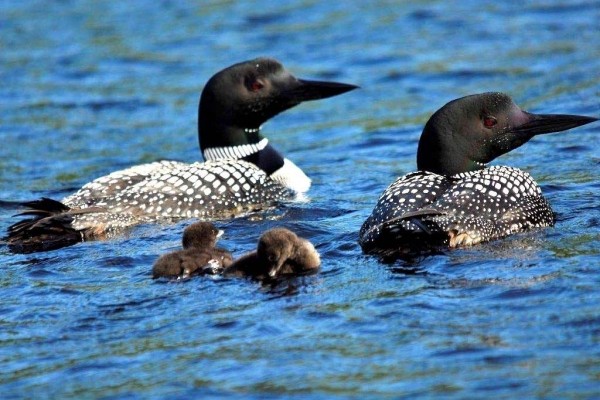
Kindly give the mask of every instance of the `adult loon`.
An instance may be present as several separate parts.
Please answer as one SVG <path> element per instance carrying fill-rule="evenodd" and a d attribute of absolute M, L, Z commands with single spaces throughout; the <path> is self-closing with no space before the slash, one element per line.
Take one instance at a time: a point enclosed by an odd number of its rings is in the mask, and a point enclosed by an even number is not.
<path fill-rule="evenodd" d="M 259 238 L 257 250 L 249 253 L 236 260 L 222 272 L 224 276 L 250 277 L 259 280 L 267 281 L 276 279 L 280 277 L 316 272 L 321 263 L 319 254 L 311 243 L 305 239 L 299 237 L 293 232 L 285 228 L 275 228 L 267 231 Z"/>
<path fill-rule="evenodd" d="M 140 223 L 162 219 L 192 218 L 227 218 L 272 205 L 279 201 L 290 199 L 309 189 L 311 182 L 301 169 L 278 152 L 260 132 L 261 125 L 274 116 L 305 101 L 327 98 L 353 90 L 358 86 L 348 84 L 297 79 L 276 60 L 268 58 L 259 58 L 230 66 L 211 77 L 201 93 L 198 116 L 198 132 L 201 151 L 206 162 L 189 164 L 175 161 L 160 161 L 136 166 L 101 177 L 85 185 L 79 191 L 58 202 L 47 198 L 23 204 L 28 210 L 21 214 L 32 216 L 9 227 L 6 241 L 13 252 L 28 252 L 50 250 L 87 240 L 111 237 L 118 230 Z"/>
<path fill-rule="evenodd" d="M 212 274 L 214 269 L 220 270 L 227 267 L 232 263 L 233 259 L 230 253 L 223 249 L 215 247 L 218 238 L 222 232 L 209 222 L 195 222 L 184 229 L 182 240 L 182 245 L 183 249 L 162 255 L 155 263 L 152 270 L 153 279 L 161 277 L 184 279 L 193 275 L 206 274 Z"/>
<path fill-rule="evenodd" d="M 484 93 L 464 97 L 450 102 L 434 113 L 425 126 L 419 141 L 417 156 L 418 171 L 399 178 L 386 189 L 380 197 L 372 213 L 362 225 L 359 235 L 359 242 L 364 252 L 384 255 L 396 255 L 439 247 L 451 247 L 466 246 L 503 237 L 533 228 L 553 226 L 554 215 L 540 188 L 528 173 L 515 168 L 500 166 L 487 167 L 487 163 L 527 142 L 535 135 L 562 131 L 592 122 L 598 118 L 573 115 L 538 115 L 522 111 L 507 94 L 499 93 Z"/>

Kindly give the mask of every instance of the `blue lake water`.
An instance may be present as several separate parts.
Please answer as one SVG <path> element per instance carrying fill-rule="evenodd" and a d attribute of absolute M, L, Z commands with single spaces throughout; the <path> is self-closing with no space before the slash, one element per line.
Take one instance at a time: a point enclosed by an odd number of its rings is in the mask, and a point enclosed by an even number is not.
<path fill-rule="evenodd" d="M 303 104 L 266 123 L 263 134 L 313 179 L 309 203 L 290 204 L 279 211 L 218 223 L 226 233 L 219 244 L 238 255 L 253 248 L 260 233 L 273 226 L 286 226 L 314 242 L 323 259 L 321 273 L 269 287 L 248 280 L 197 278 L 178 284 L 150 280 L 151 265 L 159 255 L 177 248 L 185 221 L 172 225 L 144 225 L 113 241 L 85 243 L 48 253 L 13 255 L 0 246 L 0 398 L 414 398 L 591 398 L 600 396 L 600 126 L 597 122 L 569 132 L 540 137 L 494 162 L 524 168 L 539 182 L 558 216 L 555 228 L 413 261 L 385 264 L 360 252 L 356 234 L 384 188 L 398 176 L 414 170 L 418 137 L 429 115 L 452 98 L 485 91 L 507 91 L 524 110 L 600 116 L 600 1 L 443 2 L 435 1 L 320 2 L 308 0 L 271 2 L 103 2 L 67 1 L 2 1 L 0 5 L 0 229 L 3 233 L 18 209 L 15 203 L 44 196 L 61 199 L 92 179 L 118 169 L 159 159 L 200 160 L 196 132 L 197 99 L 205 82 L 215 72 L 231 64 L 263 55 L 276 57 L 297 76 L 359 84 L 362 89 L 334 98 Z"/>

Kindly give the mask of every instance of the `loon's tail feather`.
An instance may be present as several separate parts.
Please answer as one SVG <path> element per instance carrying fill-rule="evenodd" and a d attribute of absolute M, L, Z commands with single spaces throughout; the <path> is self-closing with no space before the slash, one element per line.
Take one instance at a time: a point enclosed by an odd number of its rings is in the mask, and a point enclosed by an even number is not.
<path fill-rule="evenodd" d="M 52 250 L 72 245 L 84 241 L 86 232 L 76 229 L 72 226 L 73 216 L 83 211 L 77 210 L 72 210 L 61 202 L 47 198 L 42 198 L 38 200 L 22 203 L 27 209 L 15 216 L 29 216 L 34 217 L 22 220 L 8 227 L 7 235 L 4 239 L 12 253 L 29 253 Z"/>
<path fill-rule="evenodd" d="M 382 228 L 386 229 L 391 229 L 397 227 L 401 227 L 400 223 L 403 221 L 407 221 L 412 223 L 418 228 L 416 232 L 421 232 L 430 235 L 434 234 L 437 227 L 428 227 L 425 223 L 426 217 L 445 215 L 447 213 L 434 209 L 428 208 L 424 208 L 418 210 L 407 212 L 398 217 L 382 222 Z"/>
<path fill-rule="evenodd" d="M 489 219 L 470 216 L 457 215 L 431 208 L 424 208 L 419 210 L 408 212 L 373 227 L 361 236 L 360 244 L 364 252 L 390 256 L 420 253 L 439 250 L 441 248 L 452 248 L 468 246 L 499 237 L 504 233 L 506 236 L 506 230 L 499 230 L 495 223 Z"/>
<path fill-rule="evenodd" d="M 445 212 L 429 208 L 425 208 L 414 211 L 411 211 L 394 218 L 385 221 L 380 224 L 371 227 L 368 231 L 361 235 L 360 243 L 364 252 L 387 256 L 418 253 L 428 250 L 434 249 L 438 246 L 444 244 L 448 237 L 447 232 L 435 222 L 435 217 L 445 216 Z"/>

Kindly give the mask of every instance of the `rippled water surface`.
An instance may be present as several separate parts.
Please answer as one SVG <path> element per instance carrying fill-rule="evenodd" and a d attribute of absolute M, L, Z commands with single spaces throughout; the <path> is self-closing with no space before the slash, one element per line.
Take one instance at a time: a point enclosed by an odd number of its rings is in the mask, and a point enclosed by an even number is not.
<path fill-rule="evenodd" d="M 596 1 L 445 2 L 439 1 L 316 2 L 307 0 L 274 2 L 173 2 L 1 1 L 0 5 L 0 230 L 6 230 L 19 202 L 43 196 L 61 198 L 97 176 L 128 166 L 160 159 L 199 160 L 196 119 L 198 96 L 206 80 L 222 67 L 264 54 L 279 59 L 297 76 L 357 83 L 362 89 L 331 99 L 303 104 L 266 123 L 264 135 L 313 179 L 310 203 L 292 204 L 277 212 L 218 223 L 227 232 L 220 244 L 237 254 L 250 250 L 263 230 L 283 224 L 315 243 L 323 259 L 321 273 L 270 287 L 246 280 L 197 278 L 181 283 L 155 282 L 148 275 L 157 256 L 178 247 L 185 221 L 172 225 L 144 225 L 113 241 L 87 243 L 47 253 L 12 255 L 0 246 L 0 397 L 261 398 L 411 398 L 417 396 L 468 398 L 590 398 L 600 396 L 600 124 L 593 124 L 565 133 L 540 137 L 494 162 L 524 168 L 537 179 L 558 215 L 555 228 L 417 260 L 387 264 L 362 254 L 356 242 L 358 229 L 383 189 L 399 175 L 414 170 L 417 141 L 427 117 L 447 101 L 468 94 L 493 90 L 509 92 L 523 108 L 536 112 L 600 115 L 600 3 Z"/>

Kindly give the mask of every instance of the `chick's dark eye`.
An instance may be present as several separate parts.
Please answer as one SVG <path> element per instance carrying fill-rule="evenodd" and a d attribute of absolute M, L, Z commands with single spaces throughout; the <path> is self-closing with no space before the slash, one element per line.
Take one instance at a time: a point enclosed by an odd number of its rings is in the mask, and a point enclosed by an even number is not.
<path fill-rule="evenodd" d="M 483 123 L 486 128 L 491 128 L 497 124 L 497 119 L 491 116 L 488 116 L 483 118 Z"/>
<path fill-rule="evenodd" d="M 254 91 L 255 92 L 261 90 L 264 86 L 264 84 L 259 81 L 255 80 L 250 83 L 250 90 Z"/>

